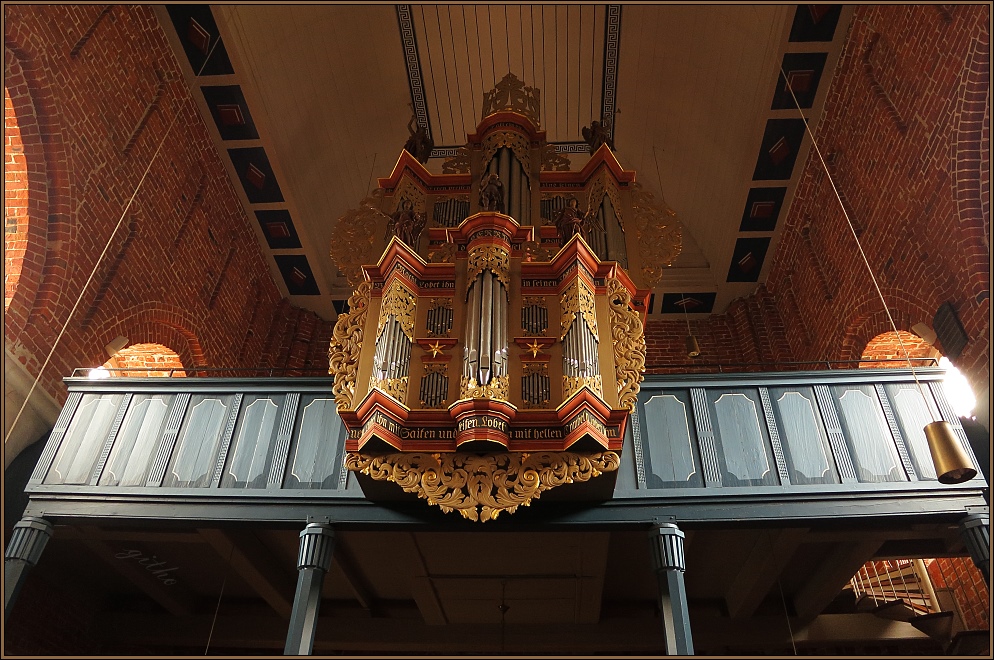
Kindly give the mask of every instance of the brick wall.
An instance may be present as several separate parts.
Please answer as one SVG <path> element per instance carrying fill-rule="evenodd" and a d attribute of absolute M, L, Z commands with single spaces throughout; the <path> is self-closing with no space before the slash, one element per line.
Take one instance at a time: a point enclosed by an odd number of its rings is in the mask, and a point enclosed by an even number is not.
<path fill-rule="evenodd" d="M 60 402 L 66 394 L 60 379 L 77 366 L 98 366 L 106 360 L 105 345 L 121 334 L 133 343 L 160 343 L 176 352 L 185 366 L 230 367 L 299 367 L 325 365 L 331 324 L 283 301 L 250 224 L 150 6 L 49 5 L 5 7 L 6 76 L 5 121 L 20 128 L 24 165 L 5 174 L 20 181 L 27 171 L 27 191 L 7 187 L 8 215 L 17 217 L 18 247 L 23 246 L 24 260 L 19 280 L 7 280 L 10 303 L 5 320 L 5 347 L 35 375 L 67 319 L 69 326 L 40 382 Z M 17 165 L 16 131 L 6 131 L 5 163 Z M 85 285 L 85 292 L 70 320 L 70 313 Z M 108 252 L 94 270 L 105 245 Z"/>
<path fill-rule="evenodd" d="M 147 343 L 129 346 L 119 352 L 103 366 L 105 367 L 132 371 L 111 372 L 116 376 L 127 377 L 145 377 L 174 376 L 183 377 L 187 374 L 179 357 L 176 353 L 164 345 L 152 343 Z"/>
<path fill-rule="evenodd" d="M 929 575 L 936 589 L 948 588 L 952 590 L 960 610 L 965 628 L 969 630 L 989 630 L 990 620 L 990 602 L 989 591 L 981 573 L 969 558 L 954 557 L 926 560 Z"/>

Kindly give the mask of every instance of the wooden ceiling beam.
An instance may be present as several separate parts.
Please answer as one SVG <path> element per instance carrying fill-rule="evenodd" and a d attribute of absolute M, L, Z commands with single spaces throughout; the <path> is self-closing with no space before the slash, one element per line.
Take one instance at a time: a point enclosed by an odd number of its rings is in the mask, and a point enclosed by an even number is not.
<path fill-rule="evenodd" d="M 288 570 L 281 565 L 251 532 L 240 532 L 216 529 L 200 529 L 199 533 L 203 540 L 214 549 L 224 562 L 228 562 L 230 557 L 230 566 L 283 619 L 289 620 L 291 614 L 295 581 Z"/>
<path fill-rule="evenodd" d="M 742 561 L 738 573 L 731 583 L 725 595 L 729 616 L 736 619 L 750 617 L 769 592 L 807 534 L 807 529 L 788 528 L 757 533 L 756 539 L 747 555 L 738 557 Z"/>
<path fill-rule="evenodd" d="M 821 565 L 793 597 L 794 608 L 798 618 L 805 621 L 810 620 L 820 614 L 865 562 L 873 557 L 882 544 L 878 538 L 852 540 L 840 543 L 834 551 L 822 561 Z"/>
<path fill-rule="evenodd" d="M 117 550 L 103 541 L 92 538 L 94 534 L 93 528 L 80 528 L 79 541 L 96 556 L 129 582 L 137 587 L 174 616 L 179 617 L 191 616 L 197 609 L 198 597 L 179 581 L 173 584 L 167 584 L 143 566 L 131 560 L 116 558 Z"/>

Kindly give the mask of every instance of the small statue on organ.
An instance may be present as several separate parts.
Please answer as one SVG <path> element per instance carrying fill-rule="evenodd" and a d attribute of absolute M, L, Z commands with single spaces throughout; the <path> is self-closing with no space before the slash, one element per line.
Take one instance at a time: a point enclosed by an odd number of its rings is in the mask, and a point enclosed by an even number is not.
<path fill-rule="evenodd" d="M 497 173 L 492 173 L 481 182 L 480 193 L 480 207 L 481 211 L 495 211 L 499 213 L 505 213 L 504 204 L 504 188 Z"/>

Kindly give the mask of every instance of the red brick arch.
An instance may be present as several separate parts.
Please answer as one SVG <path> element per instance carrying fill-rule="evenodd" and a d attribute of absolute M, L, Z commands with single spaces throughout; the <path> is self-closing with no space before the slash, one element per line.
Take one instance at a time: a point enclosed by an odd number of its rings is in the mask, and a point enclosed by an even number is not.
<path fill-rule="evenodd" d="M 22 65 L 23 60 L 18 51 L 8 46 L 5 50 L 5 131 L 10 139 L 5 140 L 5 157 L 11 151 L 5 162 L 5 178 L 10 179 L 5 187 L 5 217 L 13 220 L 15 240 L 11 244 L 5 241 L 5 247 L 13 248 L 11 267 L 16 276 L 5 283 L 5 335 L 8 340 L 16 341 L 38 303 L 39 294 L 46 280 L 46 264 L 53 256 L 50 252 L 59 252 L 56 258 L 64 259 L 68 241 L 63 249 L 50 250 L 48 246 L 66 231 L 68 222 L 59 219 L 60 214 L 52 210 L 61 208 L 60 185 L 64 183 L 64 176 L 57 175 L 53 170 L 65 170 L 64 152 L 60 152 L 60 145 L 46 144 L 48 122 L 40 120 L 34 91 L 33 72 Z M 53 269 L 48 269 L 49 289 L 60 287 L 63 281 Z M 54 168 L 49 164 L 53 157 L 59 164 Z"/>
<path fill-rule="evenodd" d="M 160 302 L 147 302 L 132 307 L 108 320 L 100 327 L 94 330 L 97 346 L 104 347 L 119 336 L 127 337 L 129 345 L 138 344 L 158 344 L 168 347 L 176 353 L 183 366 L 192 367 L 205 367 L 209 366 L 205 357 L 196 323 L 180 308 Z M 107 358 L 106 353 L 98 353 L 90 357 L 90 364 L 80 366 L 96 366 L 103 363 Z"/>

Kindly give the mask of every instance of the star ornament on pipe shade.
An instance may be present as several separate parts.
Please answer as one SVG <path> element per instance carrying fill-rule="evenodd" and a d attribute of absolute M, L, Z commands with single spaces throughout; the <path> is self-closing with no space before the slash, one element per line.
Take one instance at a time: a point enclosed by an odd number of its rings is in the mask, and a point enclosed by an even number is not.
<path fill-rule="evenodd" d="M 436 341 L 436 344 L 430 344 L 427 349 L 431 351 L 433 359 L 439 354 L 444 352 L 444 348 L 440 342 Z"/>
<path fill-rule="evenodd" d="M 532 353 L 532 358 L 537 357 L 538 353 L 542 350 L 543 346 L 536 340 L 531 343 L 527 345 L 527 349 Z"/>

